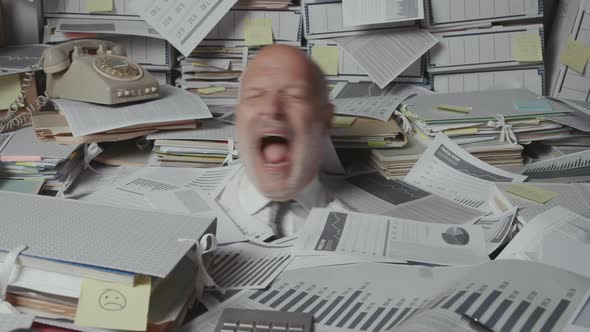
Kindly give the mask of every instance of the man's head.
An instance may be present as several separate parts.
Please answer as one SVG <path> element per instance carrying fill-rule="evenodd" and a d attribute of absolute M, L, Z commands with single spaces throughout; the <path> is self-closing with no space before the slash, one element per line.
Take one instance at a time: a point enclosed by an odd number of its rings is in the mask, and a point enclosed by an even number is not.
<path fill-rule="evenodd" d="M 258 188 L 266 197 L 278 201 L 290 200 L 318 174 L 324 140 L 328 134 L 333 113 L 333 106 L 329 100 L 325 79 L 321 71 L 302 51 L 290 46 L 274 45 L 262 49 L 253 60 L 249 62 L 246 72 L 242 75 L 239 103 L 237 109 L 237 135 L 240 157 L 244 161 L 248 175 Z"/>

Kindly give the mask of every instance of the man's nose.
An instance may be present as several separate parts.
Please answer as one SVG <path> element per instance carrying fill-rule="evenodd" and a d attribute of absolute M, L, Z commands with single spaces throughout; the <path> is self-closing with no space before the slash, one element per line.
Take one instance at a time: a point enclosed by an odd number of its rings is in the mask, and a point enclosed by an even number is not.
<path fill-rule="evenodd" d="M 271 118 L 275 119 L 279 119 L 284 116 L 283 103 L 283 99 L 280 93 L 274 93 L 270 94 L 265 104 L 263 111 L 265 115 Z"/>

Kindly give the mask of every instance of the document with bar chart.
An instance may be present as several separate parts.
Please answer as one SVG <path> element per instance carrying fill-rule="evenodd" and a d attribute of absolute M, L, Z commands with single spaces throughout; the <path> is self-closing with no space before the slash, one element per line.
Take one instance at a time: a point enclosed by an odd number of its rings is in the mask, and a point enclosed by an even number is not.
<path fill-rule="evenodd" d="M 290 248 L 271 248 L 261 247 L 255 244 L 245 243 L 238 243 L 230 245 L 216 248 L 214 260 L 208 270 L 211 276 L 220 287 L 227 289 L 259 289 L 267 287 L 283 270 L 293 259 Z"/>
<path fill-rule="evenodd" d="M 266 290 L 244 292 L 235 296 L 225 304 L 188 324 L 182 331 L 213 331 L 224 307 L 241 308 L 310 313 L 314 315 L 315 332 L 362 331 L 461 331 L 466 322 L 476 321 L 494 331 L 561 331 L 572 320 L 583 303 L 590 286 L 590 279 L 545 265 L 526 261 L 502 260 L 471 267 L 435 268 L 419 266 L 368 263 L 357 266 L 344 266 L 297 270 L 284 273 Z M 530 275 L 540 276 L 532 281 Z M 416 325 L 429 328 L 415 329 Z"/>
<path fill-rule="evenodd" d="M 434 264 L 450 265 L 473 264 L 489 261 L 485 238 L 482 227 L 478 225 L 463 225 L 420 222 L 391 217 L 351 212 L 339 212 L 326 209 L 313 209 L 299 234 L 295 249 L 296 255 L 342 255 L 358 257 L 365 257 L 369 260 L 387 262 L 392 259 L 397 260 L 403 259 Z"/>
<path fill-rule="evenodd" d="M 550 182 L 557 181 L 563 182 L 568 181 L 576 182 L 581 181 L 586 181 L 590 180 L 590 150 L 584 151 L 556 158 L 527 165 L 523 169 L 523 175 L 527 175 L 530 181 Z"/>
<path fill-rule="evenodd" d="M 511 173 L 492 166 L 478 159 L 465 151 L 444 134 L 439 133 L 411 170 L 404 180 L 420 189 L 446 197 L 466 206 L 488 212 L 493 212 L 489 201 L 490 193 L 494 187 L 493 182 L 523 182 L 527 177 Z"/>

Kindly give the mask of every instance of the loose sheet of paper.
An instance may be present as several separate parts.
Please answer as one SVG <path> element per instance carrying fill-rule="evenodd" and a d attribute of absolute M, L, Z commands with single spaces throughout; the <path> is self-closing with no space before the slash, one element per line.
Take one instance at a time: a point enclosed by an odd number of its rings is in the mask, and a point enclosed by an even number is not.
<path fill-rule="evenodd" d="M 495 186 L 492 181 L 501 182 L 523 182 L 527 177 L 499 169 L 479 160 L 464 150 L 442 133 L 439 133 L 419 159 L 404 180 L 409 183 L 423 190 L 454 200 L 460 204 L 486 212 L 492 212 L 492 206 L 490 200 L 490 196 Z"/>
<path fill-rule="evenodd" d="M 346 27 L 362 25 L 398 22 L 414 20 L 419 20 L 424 18 L 424 12 L 423 1 L 415 0 L 342 0 L 342 6 L 343 26 Z"/>
<path fill-rule="evenodd" d="M 409 29 L 411 30 L 389 31 L 384 31 L 376 32 L 359 36 L 336 38 L 333 40 L 353 57 L 366 72 L 373 81 L 382 89 L 391 82 L 416 61 L 438 42 L 438 39 L 424 29 Z"/>
<path fill-rule="evenodd" d="M 516 215 L 516 208 L 513 209 L 499 216 L 484 216 L 474 224 L 482 227 L 485 237 L 489 254 L 493 253 L 509 239 L 514 219 Z"/>
<path fill-rule="evenodd" d="M 539 33 L 520 33 L 512 35 L 512 46 L 514 49 L 514 60 L 521 62 L 539 62 L 543 61 L 543 57 L 541 39 Z"/>
<path fill-rule="evenodd" d="M 144 210 L 148 209 L 159 208 L 173 209 L 181 212 L 207 215 L 212 214 L 217 215 L 217 238 L 219 243 L 231 243 L 247 240 L 234 223 L 219 207 L 215 202 L 204 197 L 191 189 L 198 189 L 206 193 L 211 197 L 215 197 L 225 186 L 240 166 L 238 165 L 225 167 L 206 169 L 184 168 L 163 168 L 155 167 L 143 168 L 129 176 L 119 180 L 112 185 L 108 185 L 93 193 L 84 197 L 83 200 L 98 203 L 117 206 L 130 207 Z M 198 213 L 198 209 L 204 209 Z"/>
<path fill-rule="evenodd" d="M 325 209 L 313 209 L 298 237 L 296 248 L 296 254 L 322 254 L 331 255 L 335 254 L 367 257 L 372 260 L 378 260 L 386 262 L 392 258 L 436 264 L 472 264 L 488 261 L 483 231 L 480 226 L 472 225 L 457 225 L 426 223 L 391 217 L 350 212 L 338 212 Z"/>
<path fill-rule="evenodd" d="M 233 6 L 238 0 L 200 0 L 196 1 L 192 0 L 153 0 L 149 1 L 141 0 L 134 0 L 131 5 L 137 14 L 138 14 L 176 48 L 184 55 L 188 57 L 193 50 L 207 35 L 218 23 Z"/>
<path fill-rule="evenodd" d="M 565 208 L 558 206 L 537 216 L 526 225 L 503 250 L 498 259 L 522 259 L 535 261 L 551 265 L 590 277 L 590 265 L 586 264 L 590 245 L 590 219 L 580 216 Z"/>
<path fill-rule="evenodd" d="M 419 189 L 401 180 L 387 180 L 377 173 L 365 173 L 350 177 L 345 180 L 335 180 L 328 182 L 331 192 L 350 209 L 357 212 L 377 214 L 405 219 L 436 223 L 451 224 L 471 224 L 478 220 L 484 213 L 480 210 L 462 205 L 454 201 Z"/>
<path fill-rule="evenodd" d="M 141 330 L 145 330 L 147 326 L 149 302 L 150 302 L 151 278 L 144 276 L 140 276 L 136 282 L 135 286 L 130 286 L 87 279 L 83 281 L 82 286 L 81 295 L 78 303 L 75 322 L 76 325 L 93 327 L 136 331 Z"/>
<path fill-rule="evenodd" d="M 529 181 L 549 182 L 554 181 L 562 182 L 569 181 L 586 181 L 590 180 L 590 150 L 586 150 L 580 152 L 563 156 L 526 165 L 521 170 L 522 174 L 528 176 Z"/>
<path fill-rule="evenodd" d="M 585 68 L 588 61 L 590 57 L 590 47 L 587 47 L 583 42 L 571 39 L 569 39 L 566 47 L 561 55 L 561 62 L 569 67 L 579 73 L 584 74 Z"/>
<path fill-rule="evenodd" d="M 175 121 L 202 119 L 211 118 L 212 116 L 208 108 L 200 97 L 184 90 L 167 85 L 160 85 L 160 99 L 138 103 L 115 106 L 104 106 L 95 104 L 63 99 L 52 100 L 64 114 L 72 131 L 73 136 L 78 137 L 130 126 Z"/>
<path fill-rule="evenodd" d="M 241 289 L 264 289 L 274 280 L 293 259 L 290 248 L 276 248 L 262 247 L 255 244 L 247 243 L 237 243 L 231 245 L 218 247 L 215 251 L 215 254 L 212 265 L 208 268 L 208 272 L 218 285 L 224 288 L 232 290 Z"/>

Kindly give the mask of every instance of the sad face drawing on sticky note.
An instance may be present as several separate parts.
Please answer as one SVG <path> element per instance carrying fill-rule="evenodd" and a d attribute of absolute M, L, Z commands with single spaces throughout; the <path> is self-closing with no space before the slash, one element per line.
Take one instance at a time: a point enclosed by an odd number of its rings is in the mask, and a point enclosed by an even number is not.
<path fill-rule="evenodd" d="M 126 307 L 127 303 L 125 296 L 120 292 L 113 289 L 105 289 L 101 294 L 98 300 L 100 307 L 105 310 L 110 311 L 120 311 Z"/>

